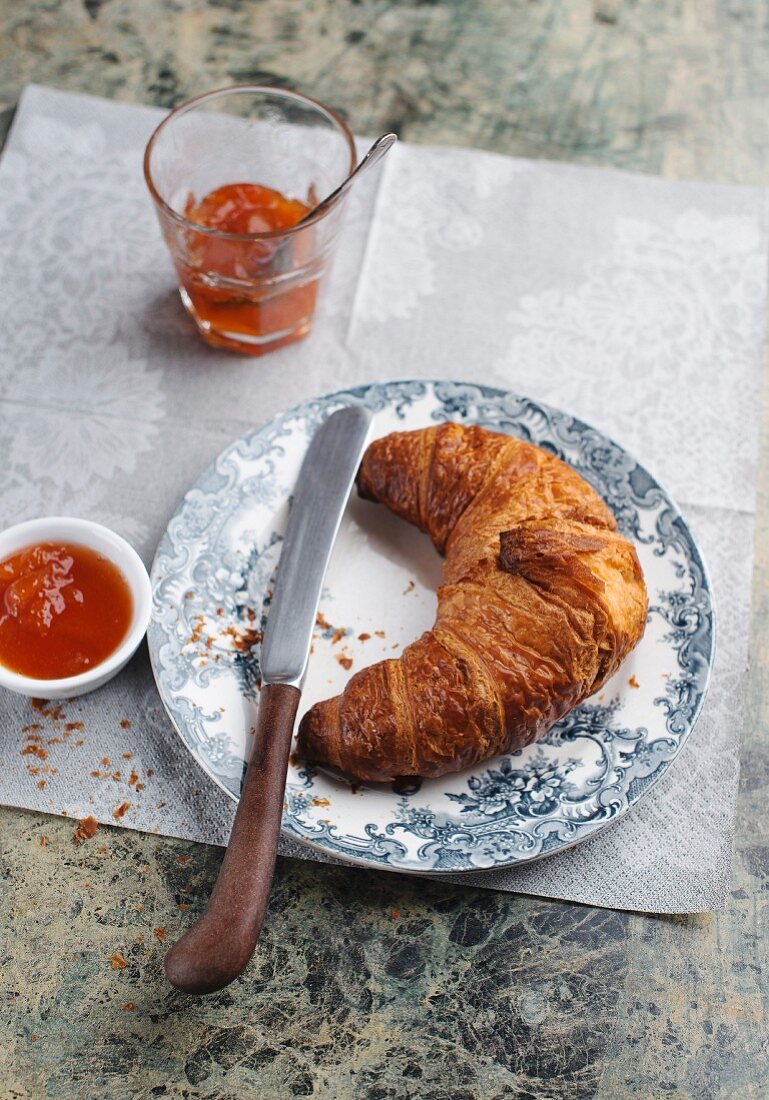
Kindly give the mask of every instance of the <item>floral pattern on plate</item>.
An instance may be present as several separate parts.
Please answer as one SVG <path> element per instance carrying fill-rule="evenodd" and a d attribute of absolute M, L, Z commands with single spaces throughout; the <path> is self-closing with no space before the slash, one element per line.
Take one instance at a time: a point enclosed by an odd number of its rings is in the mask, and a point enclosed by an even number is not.
<path fill-rule="evenodd" d="M 700 554 L 676 506 L 646 470 L 613 441 L 574 417 L 521 396 L 484 386 L 452 382 L 406 381 L 359 387 L 306 402 L 232 444 L 197 481 L 170 522 L 153 564 L 154 613 L 149 635 L 151 657 L 161 697 L 185 744 L 210 776 L 234 798 L 238 796 L 259 691 L 259 646 L 293 487 L 309 439 L 322 420 L 342 404 L 364 404 L 375 411 L 374 436 L 451 419 L 515 434 L 549 449 L 574 466 L 599 491 L 638 550 L 650 593 L 650 617 L 644 638 L 612 680 L 533 745 L 458 774 L 427 781 L 411 793 L 346 781 L 322 770 L 310 770 L 291 756 L 282 825 L 287 836 L 346 860 L 387 869 L 442 873 L 508 866 L 563 850 L 616 820 L 638 801 L 674 760 L 694 726 L 706 693 L 714 649 L 714 625 L 709 582 Z M 426 538 L 379 506 L 351 498 L 327 574 L 301 709 L 340 690 L 354 668 L 395 655 L 433 622 L 441 562 Z"/>

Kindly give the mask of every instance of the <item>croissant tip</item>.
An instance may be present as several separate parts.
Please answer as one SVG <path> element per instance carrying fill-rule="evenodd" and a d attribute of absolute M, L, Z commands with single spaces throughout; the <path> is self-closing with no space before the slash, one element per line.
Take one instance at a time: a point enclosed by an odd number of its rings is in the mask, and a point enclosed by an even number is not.
<path fill-rule="evenodd" d="M 520 541 L 517 537 L 516 532 L 512 530 L 508 530 L 500 532 L 499 539 L 499 544 L 500 548 L 498 560 L 500 568 L 509 573 L 515 573 L 521 561 L 520 545 Z"/>

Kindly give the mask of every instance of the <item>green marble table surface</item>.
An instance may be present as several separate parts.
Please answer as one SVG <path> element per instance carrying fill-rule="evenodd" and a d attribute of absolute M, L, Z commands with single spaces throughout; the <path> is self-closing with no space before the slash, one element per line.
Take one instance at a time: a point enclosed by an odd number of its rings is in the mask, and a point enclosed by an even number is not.
<path fill-rule="evenodd" d="M 334 1100 L 665 1097 L 724 1098 L 769 1096 L 768 818 L 769 616 L 769 407 L 764 404 L 754 585 L 749 725 L 743 755 L 732 892 L 725 912 L 697 917 L 656 918 L 297 861 L 279 860 L 270 910 L 257 955 L 241 980 L 219 995 L 196 1001 L 170 990 L 162 975 L 163 946 L 187 926 L 209 892 L 222 853 L 217 849 L 115 829 L 75 847 L 71 821 L 8 809 L 0 810 L 0 1098 L 285 1098 L 314 1095 Z M 621 167 L 674 177 L 769 184 L 769 16 L 765 0 L 252 0 L 8 0 L 0 8 L 0 109 L 6 126 L 26 81 L 167 107 L 212 87 L 244 81 L 274 82 L 303 90 L 337 106 L 360 133 L 396 129 L 405 140 L 477 146 L 506 153 Z"/>

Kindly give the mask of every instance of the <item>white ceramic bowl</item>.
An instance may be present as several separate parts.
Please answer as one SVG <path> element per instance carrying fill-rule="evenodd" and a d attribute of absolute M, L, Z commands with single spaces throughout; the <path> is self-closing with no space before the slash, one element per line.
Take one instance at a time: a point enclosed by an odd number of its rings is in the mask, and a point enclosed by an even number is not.
<path fill-rule="evenodd" d="M 118 567 L 129 585 L 133 599 L 133 616 L 129 630 L 120 646 L 103 661 L 86 672 L 74 676 L 57 679 L 36 679 L 19 674 L 0 664 L 0 686 L 27 696 L 48 699 L 56 699 L 82 695 L 102 686 L 122 669 L 137 649 L 148 627 L 151 611 L 151 587 L 147 571 L 135 550 L 121 537 L 106 527 L 87 520 L 63 517 L 47 517 L 27 521 L 0 532 L 0 561 L 27 546 L 37 543 L 62 541 L 85 546 L 105 556 Z"/>

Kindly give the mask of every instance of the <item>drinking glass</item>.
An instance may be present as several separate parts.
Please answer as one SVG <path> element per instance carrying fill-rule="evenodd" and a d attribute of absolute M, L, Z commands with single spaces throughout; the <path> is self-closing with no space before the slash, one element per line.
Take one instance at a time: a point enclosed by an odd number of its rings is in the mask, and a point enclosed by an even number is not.
<path fill-rule="evenodd" d="M 210 92 L 177 107 L 156 129 L 147 145 L 144 161 L 145 178 L 177 273 L 181 298 L 206 342 L 256 356 L 303 338 L 311 329 L 323 278 L 328 273 L 340 227 L 345 195 L 322 214 L 286 228 L 248 232 L 227 232 L 196 222 L 196 208 L 206 196 L 229 184 L 260 184 L 288 200 L 299 200 L 308 211 L 343 182 L 356 166 L 354 139 L 344 122 L 328 107 L 296 92 L 264 86 L 242 85 Z"/>

